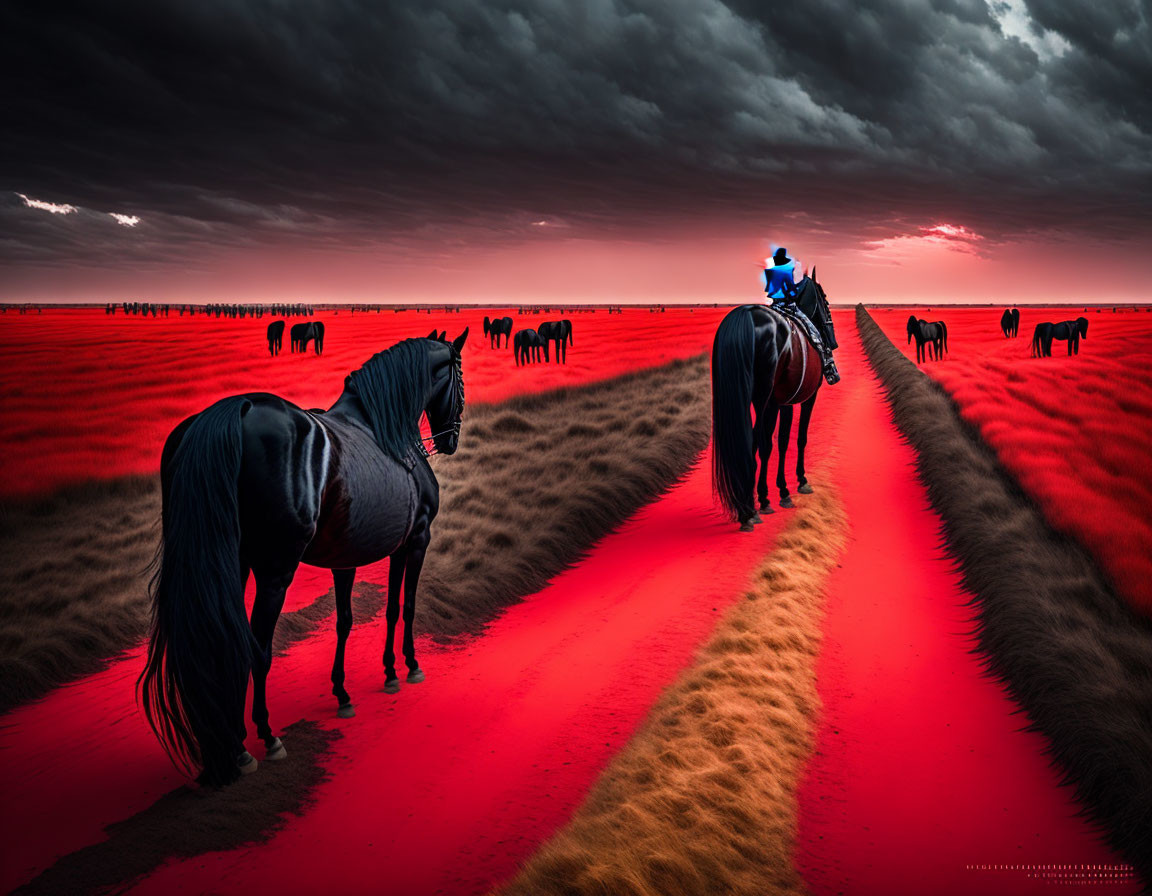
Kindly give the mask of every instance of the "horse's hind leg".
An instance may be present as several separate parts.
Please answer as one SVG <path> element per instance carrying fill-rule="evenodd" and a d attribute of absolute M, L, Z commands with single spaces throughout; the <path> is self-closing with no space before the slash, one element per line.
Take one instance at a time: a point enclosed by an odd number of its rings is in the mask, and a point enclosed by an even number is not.
<path fill-rule="evenodd" d="M 407 547 L 402 547 L 390 556 L 388 591 L 386 614 L 387 631 L 383 662 L 385 670 L 385 682 L 384 689 L 386 693 L 397 693 L 400 689 L 400 683 L 395 670 L 394 637 L 396 624 L 400 615 L 400 590 L 404 580 L 408 554 Z"/>
<path fill-rule="evenodd" d="M 793 418 L 793 408 L 790 404 L 780 408 L 780 417 L 777 436 L 778 462 L 778 469 L 776 482 L 780 497 L 780 506 L 786 508 L 793 508 L 794 504 L 786 485 L 785 472 L 786 455 Z"/>
<path fill-rule="evenodd" d="M 755 449 L 759 459 L 759 474 L 757 480 L 757 494 L 760 511 L 767 513 L 775 513 L 768 498 L 768 466 L 771 455 L 772 446 L 771 437 L 776 425 L 778 407 L 774 402 L 770 403 L 758 413 L 754 429 Z"/>
<path fill-rule="evenodd" d="M 264 741 L 266 748 L 266 758 L 272 760 L 284 758 L 287 754 L 279 738 L 272 733 L 268 720 L 269 716 L 266 699 L 266 683 L 272 659 L 272 637 L 284 602 L 286 591 L 293 578 L 296 566 L 290 571 L 278 574 L 256 572 L 257 587 L 251 618 L 251 627 L 257 646 L 252 668 L 253 688 L 252 719 L 256 726 L 258 736 Z"/>
<path fill-rule="evenodd" d="M 333 574 L 337 622 L 336 626 L 338 641 L 331 676 L 333 687 L 332 693 L 338 699 L 338 708 L 337 715 L 342 718 L 351 718 L 356 714 L 350 698 L 344 687 L 345 675 L 344 663 L 346 642 L 353 624 L 351 594 L 356 568 L 334 569 Z"/>

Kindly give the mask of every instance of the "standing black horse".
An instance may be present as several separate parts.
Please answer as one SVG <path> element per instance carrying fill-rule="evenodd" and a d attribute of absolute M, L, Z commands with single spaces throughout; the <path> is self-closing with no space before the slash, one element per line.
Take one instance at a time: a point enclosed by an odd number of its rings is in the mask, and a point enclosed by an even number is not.
<path fill-rule="evenodd" d="M 513 340 L 514 354 L 517 366 L 520 366 L 522 358 L 524 364 L 539 362 L 541 358 L 541 351 L 543 343 L 537 331 L 531 328 L 523 328 L 517 332 Z"/>
<path fill-rule="evenodd" d="M 151 585 L 153 616 L 147 663 L 139 682 L 146 717 L 169 754 L 206 784 L 225 784 L 257 766 L 245 749 L 244 705 L 249 673 L 253 681 L 253 719 L 269 760 L 287 755 L 269 724 L 265 693 L 273 633 L 288 588 L 300 562 L 334 570 L 338 640 L 331 679 L 341 718 L 355 715 L 344 685 L 344 650 L 352 624 L 351 591 L 356 568 L 390 556 L 386 644 L 383 657 L 387 693 L 400 687 L 394 667 L 394 633 L 404 586 L 404 653 L 410 683 L 424 679 L 414 653 L 412 625 L 418 581 L 438 506 L 438 483 L 427 460 L 418 423 L 427 414 L 436 450 L 449 455 L 457 449 L 464 401 L 461 353 L 468 330 L 453 342 L 412 338 L 378 354 L 346 378 L 344 392 L 326 412 L 306 411 L 273 394 L 254 393 L 226 398 L 182 422 L 167 438 L 161 457 L 162 541 L 159 566 Z M 244 590 L 249 573 L 257 579 L 250 623 L 245 617 Z"/>
<path fill-rule="evenodd" d="M 280 352 L 282 345 L 282 339 L 285 327 L 285 321 L 279 320 L 269 324 L 267 328 L 267 339 L 270 353 L 273 357 Z"/>
<path fill-rule="evenodd" d="M 777 483 L 783 507 L 793 506 L 784 479 L 787 443 L 792 421 L 792 405 L 801 404 L 801 418 L 797 441 L 799 490 L 806 494 L 812 492 L 804 473 L 804 457 L 809 423 L 822 377 L 823 358 L 808 341 L 801 326 L 785 314 L 762 304 L 738 306 L 727 314 L 717 330 L 712 349 L 713 444 L 713 486 L 724 509 L 741 523 L 741 531 L 750 531 L 759 517 L 754 501 L 756 485 L 756 454 L 761 455 L 760 510 L 772 511 L 767 499 L 767 465 L 771 452 L 771 439 L 778 413 L 781 421 Z M 838 347 L 825 294 L 813 275 L 798 283 L 795 302 L 811 318 L 830 348 Z M 754 408 L 755 424 L 748 408 Z"/>
<path fill-rule="evenodd" d="M 1080 339 L 1087 337 L 1088 321 L 1085 317 L 1080 317 L 1075 320 L 1069 320 L 1054 324 L 1050 322 L 1043 322 L 1036 325 L 1031 345 L 1031 357 L 1052 357 L 1052 339 L 1066 340 L 1068 344 L 1068 355 L 1078 354 Z"/>
<path fill-rule="evenodd" d="M 490 347 L 500 348 L 500 335 L 505 336 L 504 347 L 507 347 L 510 339 L 513 328 L 513 321 L 511 317 L 506 317 L 490 320 L 486 315 L 484 318 L 484 335 L 490 338 Z"/>
<path fill-rule="evenodd" d="M 1006 338 L 1013 338 L 1018 336 L 1020 314 L 1019 309 L 1015 308 L 1005 310 L 1001 318 L 1000 325 L 1003 333 Z"/>
<path fill-rule="evenodd" d="M 556 345 L 556 363 L 566 363 L 566 348 L 568 344 L 573 344 L 571 320 L 566 319 L 558 321 L 545 321 L 536 329 L 543 343 L 544 359 L 547 363 L 549 359 L 549 342 L 554 341 Z"/>
<path fill-rule="evenodd" d="M 314 341 L 314 348 L 317 355 L 322 354 L 324 337 L 324 323 L 317 321 L 293 325 L 290 331 L 292 352 L 306 352 L 309 341 Z"/>
<path fill-rule="evenodd" d="M 943 321 L 931 322 L 917 318 L 913 315 L 909 317 L 906 327 L 909 344 L 915 336 L 917 348 L 917 363 L 922 362 L 927 355 L 935 359 L 942 359 L 944 353 L 947 349 L 947 327 Z M 923 348 L 928 344 L 928 349 Z"/>

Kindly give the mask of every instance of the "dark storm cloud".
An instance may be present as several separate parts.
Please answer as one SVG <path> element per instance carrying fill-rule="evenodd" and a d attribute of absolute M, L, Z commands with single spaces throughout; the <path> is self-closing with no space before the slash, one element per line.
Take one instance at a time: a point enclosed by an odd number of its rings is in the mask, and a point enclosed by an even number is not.
<path fill-rule="evenodd" d="M 119 3 L 96 6 L 8 5 L 0 15 L 7 137 L 0 145 L 0 188 L 78 205 L 94 219 L 49 216 L 8 201 L 0 207 L 4 253 L 21 258 L 100 258 L 106 251 L 146 260 L 220 245 L 417 244 L 430 238 L 467 242 L 543 238 L 534 221 L 557 216 L 572 233 L 647 232 L 691 221 L 765 227 L 796 210 L 864 238 L 911 232 L 945 217 L 988 235 L 1086 227 L 1109 239 L 1147 231 L 1152 163 L 1149 18 L 1135 0 L 1112 3 L 1027 0 L 992 4 L 971 0 L 907 3 L 818 0 L 775 9 L 753 2 L 566 3 L 559 0 L 417 4 L 228 2 L 195 3 Z M 100 219 L 109 211 L 140 215 L 143 223 L 130 231 Z"/>

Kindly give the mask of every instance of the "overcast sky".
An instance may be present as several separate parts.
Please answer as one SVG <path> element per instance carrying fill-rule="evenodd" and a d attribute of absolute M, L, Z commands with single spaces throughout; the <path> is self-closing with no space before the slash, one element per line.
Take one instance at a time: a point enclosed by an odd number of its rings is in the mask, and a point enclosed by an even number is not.
<path fill-rule="evenodd" d="M 1148 0 L 1048 0 L 901 2 L 808 0 L 771 13 L 756 2 L 442 2 L 148 2 L 95 4 L 6 3 L 0 10 L 5 136 L 0 142 L 0 300 L 142 297 L 372 299 L 754 299 L 756 265 L 780 243 L 837 287 L 841 301 L 912 297 L 983 301 L 988 277 L 1025 299 L 1102 284 L 1112 299 L 1148 298 L 1152 238 L 1152 38 Z"/>

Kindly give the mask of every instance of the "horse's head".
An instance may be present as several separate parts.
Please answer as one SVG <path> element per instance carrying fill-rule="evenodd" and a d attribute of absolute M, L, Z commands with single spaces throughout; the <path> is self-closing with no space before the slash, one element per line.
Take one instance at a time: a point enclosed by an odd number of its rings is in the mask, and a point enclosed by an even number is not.
<path fill-rule="evenodd" d="M 906 344 L 910 344 L 911 339 L 916 331 L 919 322 L 915 315 L 910 315 L 907 322 L 906 329 L 908 338 Z"/>
<path fill-rule="evenodd" d="M 812 307 L 803 308 L 816 325 L 828 347 L 833 350 L 838 348 L 828 301 L 823 289 L 815 278 L 815 266 L 807 278 L 812 283 L 812 292 L 814 301 L 810 303 Z"/>
<path fill-rule="evenodd" d="M 1088 328 L 1088 320 L 1082 316 L 1076 319 L 1076 324 L 1081 336 L 1086 339 Z"/>
<path fill-rule="evenodd" d="M 490 332 L 491 326 L 491 322 L 489 317 L 485 316 L 483 320 L 483 335 L 488 336 Z"/>
<path fill-rule="evenodd" d="M 461 353 L 469 332 L 467 327 L 456 340 L 449 342 L 443 337 L 433 338 L 429 358 L 430 389 L 428 402 L 425 408 L 434 445 L 438 453 L 451 455 L 457 450 L 464 406 L 464 388 Z"/>

